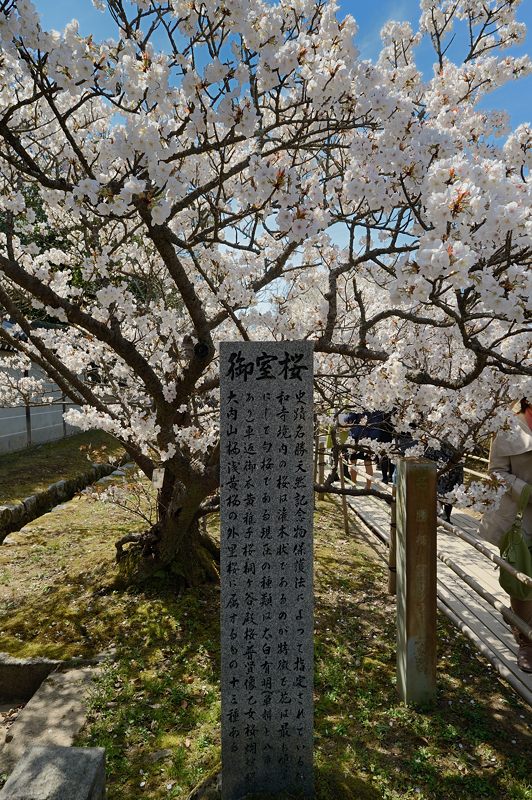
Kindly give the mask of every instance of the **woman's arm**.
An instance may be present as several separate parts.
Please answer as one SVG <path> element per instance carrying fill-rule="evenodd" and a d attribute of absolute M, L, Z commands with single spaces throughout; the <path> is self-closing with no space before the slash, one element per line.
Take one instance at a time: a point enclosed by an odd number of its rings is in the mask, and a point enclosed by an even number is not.
<path fill-rule="evenodd" d="M 510 455 L 501 454 L 497 435 L 491 444 L 488 468 L 489 473 L 503 481 L 510 491 L 516 500 L 519 500 L 522 490 L 527 484 L 527 482 L 518 477 L 511 472 L 511 464 Z"/>

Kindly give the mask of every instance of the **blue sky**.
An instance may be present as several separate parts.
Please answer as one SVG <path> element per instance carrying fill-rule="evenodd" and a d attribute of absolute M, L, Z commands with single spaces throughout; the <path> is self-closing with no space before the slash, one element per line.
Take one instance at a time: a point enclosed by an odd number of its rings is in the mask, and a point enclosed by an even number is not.
<path fill-rule="evenodd" d="M 341 13 L 351 13 L 357 21 L 359 28 L 357 44 L 363 58 L 375 59 L 378 54 L 380 42 L 379 32 L 383 24 L 390 19 L 409 20 L 415 27 L 419 14 L 419 2 L 415 0 L 341 0 Z M 114 35 L 113 25 L 109 26 L 110 17 L 95 10 L 90 0 L 33 0 L 42 17 L 43 27 L 48 28 L 62 29 L 67 22 L 74 18 L 79 21 L 81 33 L 85 35 L 92 33 L 96 39 Z M 482 104 L 487 108 L 495 108 L 508 111 L 514 127 L 523 122 L 532 122 L 532 75 L 525 79 L 511 83 L 502 89 L 491 94 Z M 516 55 L 528 52 L 532 56 L 532 0 L 524 0 L 516 13 L 518 20 L 526 23 L 529 30 L 525 46 L 510 49 L 507 53 Z M 419 50 L 419 65 L 427 77 L 432 74 L 432 52 L 428 43 L 424 43 Z"/>

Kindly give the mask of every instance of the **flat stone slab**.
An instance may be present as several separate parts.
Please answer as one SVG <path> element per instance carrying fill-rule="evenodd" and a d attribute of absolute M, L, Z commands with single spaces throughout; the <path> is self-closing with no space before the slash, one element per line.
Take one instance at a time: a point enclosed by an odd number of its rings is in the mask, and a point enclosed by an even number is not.
<path fill-rule="evenodd" d="M 3 771 L 9 773 L 31 745 L 70 747 L 76 734 L 81 730 L 86 718 L 86 699 L 95 672 L 94 668 L 81 668 L 62 673 L 52 673 L 45 681 L 24 708 L 8 731 L 5 744 L 0 753 L 0 761 Z"/>
<path fill-rule="evenodd" d="M 49 746 L 34 746 L 29 749 L 20 761 L 0 793 L 0 800 L 103 800 L 105 796 L 105 750 L 101 748 L 80 748 Z"/>

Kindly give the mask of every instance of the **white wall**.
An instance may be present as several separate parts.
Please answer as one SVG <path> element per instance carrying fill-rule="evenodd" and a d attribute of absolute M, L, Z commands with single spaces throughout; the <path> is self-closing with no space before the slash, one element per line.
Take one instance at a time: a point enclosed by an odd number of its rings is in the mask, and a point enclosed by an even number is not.
<path fill-rule="evenodd" d="M 46 388 L 46 395 L 52 397 L 52 402 L 45 405 L 22 406 L 5 408 L 0 408 L 0 453 L 8 452 L 23 449 L 31 444 L 38 444 L 63 438 L 79 431 L 79 429 L 65 423 L 63 419 L 63 413 L 68 409 L 76 406 L 69 402 L 64 403 L 61 391 L 54 383 L 48 382 Z M 42 378 L 42 372 L 33 365 L 30 374 Z"/>
<path fill-rule="evenodd" d="M 0 408 L 0 453 L 9 452 L 22 449 L 31 444 L 37 444 L 60 439 L 66 436 L 76 433 L 79 429 L 65 423 L 63 419 L 63 404 L 57 404 L 45 406 L 34 406 L 29 408 L 29 418 L 27 422 L 26 407 Z M 71 403 L 65 405 L 65 409 L 73 407 Z"/>

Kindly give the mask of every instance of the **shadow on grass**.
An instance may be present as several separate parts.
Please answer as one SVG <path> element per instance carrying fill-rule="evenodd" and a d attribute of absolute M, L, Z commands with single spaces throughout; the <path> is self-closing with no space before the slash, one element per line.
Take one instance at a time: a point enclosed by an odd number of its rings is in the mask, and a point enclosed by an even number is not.
<path fill-rule="evenodd" d="M 108 800 L 136 796 L 141 774 L 152 775 L 155 783 L 150 797 L 180 797 L 185 788 L 193 785 L 219 760 L 219 676 L 220 672 L 219 623 L 219 591 L 213 587 L 205 587 L 176 596 L 169 587 L 158 583 L 111 594 L 124 609 L 124 617 L 115 635 L 116 661 L 104 670 L 92 699 L 88 728 L 79 741 L 85 745 L 105 747 L 109 774 Z M 159 781 L 161 770 L 165 776 L 164 780 L 181 791 L 176 794 L 162 791 Z"/>
<path fill-rule="evenodd" d="M 439 619 L 438 699 L 433 707 L 424 711 L 401 705 L 395 690 L 395 625 L 394 602 L 385 591 L 386 569 L 368 557 L 368 549 L 354 532 L 352 539 L 341 538 L 341 517 L 331 508 L 318 509 L 316 529 L 316 680 L 315 749 L 317 800 L 342 800 L 419 797 L 423 800 L 525 800 L 529 794 L 527 712 L 509 688 L 501 686 L 492 670 L 443 617 Z M 50 626 L 38 641 L 62 644 L 69 637 L 69 647 L 86 648 L 86 655 L 113 645 L 117 659 L 104 668 L 91 701 L 89 722 L 77 744 L 107 748 L 108 800 L 143 797 L 153 800 L 184 800 L 200 780 L 217 768 L 220 759 L 219 646 L 219 590 L 208 586 L 177 597 L 162 580 L 138 589 L 116 590 L 105 572 L 110 566 L 96 563 L 82 578 L 51 584 L 49 593 L 16 607 L 22 627 L 11 632 L 30 645 L 37 622 Z"/>
<path fill-rule="evenodd" d="M 524 800 L 530 796 L 528 757 L 530 740 L 527 724 L 528 711 L 507 686 L 499 682 L 494 672 L 444 617 L 439 617 L 438 630 L 439 653 L 437 701 L 429 708 L 408 708 L 402 704 L 396 692 L 395 679 L 396 638 L 394 601 L 387 593 L 385 564 L 366 564 L 360 560 L 356 546 L 349 548 L 350 552 L 334 551 L 326 542 L 317 561 L 322 578 L 316 603 L 318 636 L 316 642 L 316 735 L 319 758 L 338 764 L 343 773 L 368 773 L 380 796 L 401 798 L 417 790 L 416 796 L 445 800 L 487 798 L 494 800 Z"/>
<path fill-rule="evenodd" d="M 423 710 L 407 708 L 400 703 L 395 690 L 395 625 L 377 570 L 370 563 L 359 577 L 348 579 L 342 557 L 323 551 L 320 555 L 321 582 L 316 600 L 316 718 L 315 723 L 317 800 L 402 798 L 419 786 L 422 797 L 443 800 L 524 800 L 527 774 L 524 721 L 510 699 L 493 701 L 500 688 L 486 665 L 476 659 L 466 643 L 442 620 L 439 627 L 440 650 L 450 658 L 439 665 L 438 700 L 433 708 Z M 110 585 L 102 596 L 93 595 L 72 619 L 65 616 L 65 624 L 77 625 L 77 642 L 83 624 L 91 642 L 116 646 L 116 662 L 106 667 L 91 703 L 89 725 L 79 744 L 106 747 L 109 800 L 137 796 L 144 782 L 143 794 L 153 800 L 186 797 L 191 788 L 219 762 L 219 591 L 209 586 L 178 596 L 160 582 L 140 589 L 113 590 Z M 57 593 L 46 599 L 50 615 L 68 601 L 69 587 L 56 587 Z M 353 556 L 349 570 L 355 569 L 358 556 Z"/>
<path fill-rule="evenodd" d="M 355 797 L 358 800 L 381 800 L 382 796 L 377 789 L 374 788 L 367 779 L 364 779 L 344 773 L 336 767 L 332 766 L 320 766 L 316 772 L 316 783 L 317 797 L 321 800 L 353 800 Z"/>
<path fill-rule="evenodd" d="M 381 796 L 367 781 L 357 777 L 344 774 L 337 769 L 330 766 L 317 766 L 315 770 L 315 795 L 318 800 L 369 800 L 380 800 Z M 220 781 L 220 764 L 218 767 L 189 794 L 187 800 L 221 800 Z M 273 794 L 265 792 L 246 794 L 241 800 L 305 800 L 305 795 L 295 792 L 285 792 Z"/>

